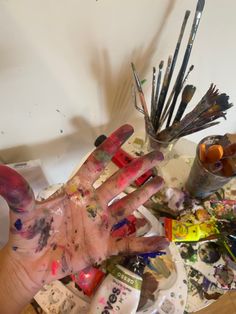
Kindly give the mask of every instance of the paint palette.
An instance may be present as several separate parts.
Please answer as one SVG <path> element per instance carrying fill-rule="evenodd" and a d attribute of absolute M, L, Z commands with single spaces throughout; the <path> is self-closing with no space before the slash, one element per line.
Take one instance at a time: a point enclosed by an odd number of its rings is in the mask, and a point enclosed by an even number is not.
<path fill-rule="evenodd" d="M 167 259 L 172 263 L 170 274 L 166 279 L 164 276 L 160 276 L 157 279 L 159 286 L 153 294 L 155 300 L 152 302 L 149 301 L 143 309 L 138 311 L 137 313 L 140 314 L 144 313 L 149 314 L 182 314 L 185 308 L 187 297 L 187 279 L 185 270 L 178 251 L 176 248 L 175 244 L 171 243 L 166 256 L 160 259 Z"/>
<path fill-rule="evenodd" d="M 163 267 L 163 263 L 167 266 L 167 270 L 169 270 L 169 275 L 166 274 L 165 276 L 161 275 L 157 276 L 158 287 L 153 293 L 153 301 L 147 303 L 145 307 L 137 312 L 139 314 L 145 313 L 146 314 L 182 314 L 185 308 L 187 297 L 187 278 L 185 270 L 183 261 L 175 244 L 171 243 L 169 247 L 166 251 L 167 255 L 156 258 L 162 261 L 158 263 L 152 261 L 153 266 L 159 268 Z M 165 233 L 161 224 L 145 207 L 141 206 L 137 211 L 141 213 L 147 220 L 151 222 L 151 228 L 145 236 L 162 235 Z"/>
<path fill-rule="evenodd" d="M 203 275 L 211 282 L 215 284 L 219 289 L 225 290 L 229 290 L 236 289 L 236 270 L 230 267 L 222 256 L 220 252 L 220 248 L 218 244 L 214 241 L 206 241 L 193 244 L 180 244 L 179 247 L 181 255 L 184 259 L 186 264 L 197 270 L 200 270 Z M 183 246 L 185 251 L 188 249 L 189 254 L 183 255 Z"/>
<path fill-rule="evenodd" d="M 208 280 L 203 274 L 191 266 L 186 264 L 185 268 L 187 273 L 188 279 L 188 294 L 186 306 L 185 310 L 190 313 L 198 311 L 208 306 L 214 302 L 225 293 L 225 291 L 217 287 L 217 285 Z"/>

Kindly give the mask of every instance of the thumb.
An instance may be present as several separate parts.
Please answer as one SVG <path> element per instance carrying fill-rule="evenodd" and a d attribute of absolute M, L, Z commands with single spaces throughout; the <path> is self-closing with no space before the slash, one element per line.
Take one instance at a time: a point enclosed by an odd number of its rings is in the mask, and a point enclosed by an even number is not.
<path fill-rule="evenodd" d="M 31 212 L 35 205 L 35 199 L 34 194 L 31 188 L 25 179 L 18 173 L 10 167 L 4 165 L 0 165 L 0 194 L 7 202 L 9 207 L 13 212 L 18 214 L 22 213 L 26 213 Z"/>

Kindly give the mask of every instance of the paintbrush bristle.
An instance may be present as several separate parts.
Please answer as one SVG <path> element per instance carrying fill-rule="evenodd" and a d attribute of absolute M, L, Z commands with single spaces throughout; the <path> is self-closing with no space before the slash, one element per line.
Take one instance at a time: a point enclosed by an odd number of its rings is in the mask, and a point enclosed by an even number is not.
<path fill-rule="evenodd" d="M 162 69 L 164 65 L 164 61 L 162 60 L 159 65 L 159 69 L 161 70 Z"/>
<path fill-rule="evenodd" d="M 191 11 L 190 10 L 186 10 L 185 15 L 185 17 L 183 18 L 188 19 L 189 18 Z"/>
<path fill-rule="evenodd" d="M 227 94 L 223 93 L 219 95 L 216 99 L 216 105 L 219 106 L 220 110 L 224 111 L 232 107 L 234 105 L 231 103 L 229 103 L 229 96 Z"/>
<path fill-rule="evenodd" d="M 197 6 L 196 11 L 201 12 L 203 11 L 205 4 L 205 0 L 199 0 L 197 4 Z"/>
<path fill-rule="evenodd" d="M 196 90 L 196 87 L 192 85 L 186 85 L 183 91 L 182 96 L 182 102 L 187 104 L 188 103 L 190 102 Z"/>

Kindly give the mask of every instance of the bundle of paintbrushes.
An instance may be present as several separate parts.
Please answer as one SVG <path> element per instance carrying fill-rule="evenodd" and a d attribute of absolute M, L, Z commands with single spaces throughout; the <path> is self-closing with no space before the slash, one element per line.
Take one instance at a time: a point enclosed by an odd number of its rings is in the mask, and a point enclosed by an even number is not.
<path fill-rule="evenodd" d="M 184 136 L 197 132 L 220 123 L 216 120 L 222 117 L 226 117 L 226 111 L 233 106 L 228 101 L 229 97 L 225 94 L 220 94 L 214 85 L 212 84 L 209 89 L 192 111 L 184 116 L 185 111 L 195 92 L 196 87 L 192 85 L 185 85 L 185 84 L 190 73 L 193 69 L 193 64 L 186 73 L 187 67 L 193 44 L 204 8 L 205 0 L 198 0 L 195 14 L 188 42 L 181 66 L 172 90 L 168 96 L 168 92 L 182 40 L 190 11 L 186 11 L 173 57 L 169 57 L 163 80 L 162 75 L 164 65 L 164 61 L 160 61 L 158 75 L 155 67 L 153 68 L 152 83 L 151 108 L 150 113 L 143 93 L 142 83 L 132 62 L 132 70 L 134 75 L 135 83 L 140 99 L 141 107 L 137 106 L 136 96 L 134 93 L 135 107 L 144 114 L 146 130 L 148 134 L 157 140 L 163 142 L 170 142 Z M 181 91 L 182 93 L 182 98 L 177 109 L 176 104 Z"/>

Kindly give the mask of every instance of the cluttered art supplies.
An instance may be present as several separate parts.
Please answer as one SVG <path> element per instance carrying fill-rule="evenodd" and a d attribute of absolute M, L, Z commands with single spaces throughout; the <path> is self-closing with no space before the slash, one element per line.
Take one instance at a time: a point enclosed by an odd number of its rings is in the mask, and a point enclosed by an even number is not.
<path fill-rule="evenodd" d="M 236 219 L 236 201 L 234 200 L 224 199 L 226 200 L 210 200 L 205 202 L 204 205 L 207 210 L 211 215 L 216 217 L 218 219 L 223 219 L 231 221 L 235 221 Z"/>
<path fill-rule="evenodd" d="M 233 178 L 236 174 L 236 169 L 233 167 L 236 167 L 235 158 L 235 151 L 236 149 L 234 144 L 226 145 L 225 147 L 224 140 L 224 136 L 208 136 L 200 141 L 197 147 L 196 154 L 189 176 L 186 183 L 186 188 L 189 193 L 194 197 L 198 198 L 203 199 L 209 196 L 221 188 Z"/>

